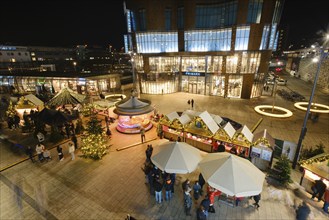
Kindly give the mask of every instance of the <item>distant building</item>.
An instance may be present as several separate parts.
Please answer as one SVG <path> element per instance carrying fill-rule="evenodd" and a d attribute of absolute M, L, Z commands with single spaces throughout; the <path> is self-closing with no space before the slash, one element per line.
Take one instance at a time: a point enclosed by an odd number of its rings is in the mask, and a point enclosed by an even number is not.
<path fill-rule="evenodd" d="M 14 46 L 10 46 L 0 45 L 0 63 L 6 63 L 25 62 L 30 62 L 31 60 L 30 54 L 27 48 L 28 47 Z"/>
<path fill-rule="evenodd" d="M 278 35 L 277 27 L 280 21 L 284 0 L 191 0 L 187 1 L 181 0 L 164 0 L 160 1 L 142 0 L 127 0 L 125 11 L 127 23 L 127 33 L 124 37 L 125 51 L 131 54 L 135 70 L 140 92 L 150 94 L 172 93 L 181 91 L 189 93 L 247 99 L 260 96 L 262 92 L 264 77 L 268 70 L 268 62 L 271 57 L 272 50 L 276 48 Z"/>

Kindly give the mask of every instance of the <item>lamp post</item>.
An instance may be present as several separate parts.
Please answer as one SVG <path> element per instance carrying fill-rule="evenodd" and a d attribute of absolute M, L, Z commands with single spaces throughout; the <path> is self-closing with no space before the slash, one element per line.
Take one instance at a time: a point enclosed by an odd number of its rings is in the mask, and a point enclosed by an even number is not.
<path fill-rule="evenodd" d="M 302 142 L 305 136 L 307 131 L 307 127 L 306 127 L 313 99 L 316 87 L 317 81 L 319 77 L 320 70 L 322 62 L 324 58 L 324 51 L 323 47 L 320 47 L 320 58 L 318 62 L 317 68 L 314 81 L 312 90 L 308 105 L 307 110 L 305 115 L 303 124 L 299 138 L 294 158 L 292 165 L 292 168 L 295 169 L 297 164 L 302 145 Z"/>

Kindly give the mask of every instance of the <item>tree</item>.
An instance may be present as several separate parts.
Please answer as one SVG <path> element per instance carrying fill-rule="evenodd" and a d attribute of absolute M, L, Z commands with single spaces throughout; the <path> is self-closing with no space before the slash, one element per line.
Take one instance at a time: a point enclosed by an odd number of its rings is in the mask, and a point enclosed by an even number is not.
<path fill-rule="evenodd" d="M 283 155 L 279 158 L 279 159 L 274 166 L 274 170 L 273 168 L 270 172 L 270 176 L 276 179 L 283 185 L 285 185 L 291 182 L 292 181 L 290 177 L 291 169 L 290 162 L 287 156 Z"/>
<path fill-rule="evenodd" d="M 88 122 L 87 125 L 87 129 L 86 127 L 87 134 L 86 136 L 82 138 L 82 145 L 81 150 L 83 154 L 84 157 L 89 158 L 96 160 L 98 160 L 102 158 L 107 152 L 106 140 L 105 139 L 103 135 L 104 130 L 101 126 L 101 121 L 100 121 L 95 117 L 97 116 L 92 116 Z"/>
<path fill-rule="evenodd" d="M 6 112 L 7 117 L 11 118 L 15 118 L 14 117 L 16 114 L 16 109 L 11 100 L 8 107 L 8 108 Z"/>

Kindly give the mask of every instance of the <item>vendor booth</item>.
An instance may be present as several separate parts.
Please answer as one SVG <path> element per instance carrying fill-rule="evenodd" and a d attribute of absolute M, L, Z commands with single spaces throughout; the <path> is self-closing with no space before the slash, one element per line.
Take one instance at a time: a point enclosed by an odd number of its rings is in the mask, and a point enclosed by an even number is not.
<path fill-rule="evenodd" d="M 118 116 L 118 123 L 116 129 L 120 132 L 128 134 L 136 133 L 140 133 L 141 128 L 144 127 L 145 131 L 147 131 L 151 129 L 153 125 L 150 120 L 152 115 L 153 117 L 154 109 L 151 105 L 151 101 L 144 99 L 138 99 L 137 97 L 131 96 L 128 100 L 126 99 L 119 102 L 115 104 L 116 108 L 112 111 Z"/>
<path fill-rule="evenodd" d="M 185 141 L 184 128 L 184 127 L 187 123 L 191 121 L 191 118 L 187 115 L 183 115 L 179 117 L 175 117 L 168 126 L 166 123 L 166 119 L 164 119 L 164 123 L 162 123 L 163 129 L 164 137 L 170 140 L 177 141 L 179 136 L 181 141 Z M 162 119 L 160 122 L 161 123 Z"/>
<path fill-rule="evenodd" d="M 38 98 L 34 95 L 30 94 L 29 95 L 23 96 L 20 98 L 15 108 L 20 118 L 23 119 L 24 114 L 30 114 L 31 110 L 36 111 L 40 111 L 43 109 L 44 103 Z"/>
<path fill-rule="evenodd" d="M 186 133 L 185 138 L 185 142 L 201 150 L 208 152 L 212 152 L 212 136 L 218 131 L 219 127 L 212 117 L 211 116 L 207 111 L 205 111 L 200 114 L 192 119 L 185 127 L 184 130 Z"/>
<path fill-rule="evenodd" d="M 275 142 L 273 138 L 268 132 L 265 128 L 264 131 L 255 134 L 253 138 L 253 142 L 251 152 L 252 163 L 260 169 L 262 170 L 266 170 L 267 168 L 271 166 L 273 158 L 273 151 L 275 144 Z"/>
<path fill-rule="evenodd" d="M 233 146 L 234 146 L 232 142 L 233 140 L 234 135 L 236 131 L 233 127 L 230 122 L 227 122 L 223 128 L 221 128 L 217 131 L 213 137 L 213 141 L 218 143 L 219 146 L 221 144 L 225 146 L 225 151 L 227 151 L 229 152 Z"/>
<path fill-rule="evenodd" d="M 300 181 L 300 185 L 304 187 L 306 191 L 312 193 L 312 192 L 311 188 L 315 181 L 321 178 L 323 178 L 323 182 L 325 183 L 328 188 L 329 186 L 329 155 L 328 153 L 324 153 L 315 156 L 306 160 L 300 162 L 300 165 L 303 169 L 303 174 Z"/>
<path fill-rule="evenodd" d="M 243 155 L 246 159 L 249 155 L 249 151 L 252 144 L 253 139 L 254 135 L 252 133 L 246 125 L 244 125 L 244 126 L 236 131 L 233 137 L 232 143 L 234 144 L 238 155 Z"/>

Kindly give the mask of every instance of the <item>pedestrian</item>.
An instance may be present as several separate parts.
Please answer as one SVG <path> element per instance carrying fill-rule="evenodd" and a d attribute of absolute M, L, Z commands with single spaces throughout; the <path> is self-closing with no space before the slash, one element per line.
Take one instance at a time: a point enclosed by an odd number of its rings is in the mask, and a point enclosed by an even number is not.
<path fill-rule="evenodd" d="M 191 103 L 191 101 L 189 100 L 187 102 L 189 106 Z"/>
<path fill-rule="evenodd" d="M 208 216 L 208 212 L 210 208 L 210 200 L 208 195 L 206 193 L 205 197 L 201 202 L 201 204 L 204 208 L 207 213 L 207 217 Z"/>
<path fill-rule="evenodd" d="M 26 154 L 29 156 L 30 160 L 34 163 L 35 162 L 33 158 L 33 150 L 29 145 L 26 150 Z"/>
<path fill-rule="evenodd" d="M 145 137 L 145 128 L 143 127 L 140 128 L 141 141 L 143 144 L 146 138 Z"/>
<path fill-rule="evenodd" d="M 109 128 L 107 126 L 107 130 L 106 133 L 109 139 L 111 139 L 111 136 L 112 134 Z"/>
<path fill-rule="evenodd" d="M 203 187 L 205 183 L 205 181 L 201 173 L 200 173 L 198 178 L 198 182 L 200 186 L 200 195 L 204 194 L 203 193 Z"/>
<path fill-rule="evenodd" d="M 170 176 L 172 184 L 172 193 L 174 193 L 174 190 L 176 178 L 176 173 L 171 173 Z"/>
<path fill-rule="evenodd" d="M 184 191 L 184 208 L 186 216 L 191 216 L 192 200 L 190 193 L 191 190 L 188 189 Z"/>
<path fill-rule="evenodd" d="M 155 195 L 156 203 L 157 203 L 161 204 L 162 200 L 162 190 L 163 186 L 161 182 L 160 183 L 160 178 L 156 177 L 154 181 L 154 185 Z"/>
<path fill-rule="evenodd" d="M 324 212 L 327 212 L 325 213 L 329 214 L 329 209 L 328 211 L 329 205 L 329 188 L 327 188 L 324 194 L 324 204 L 323 208 Z"/>
<path fill-rule="evenodd" d="M 296 210 L 296 219 L 299 220 L 307 220 L 309 215 L 311 211 L 310 208 L 304 200 L 301 205 L 300 204 Z"/>
<path fill-rule="evenodd" d="M 200 206 L 197 210 L 197 220 L 207 220 L 208 214 L 208 213 L 202 205 L 200 205 Z"/>
<path fill-rule="evenodd" d="M 172 181 L 170 177 L 170 175 L 167 175 L 164 185 L 165 191 L 165 197 L 166 201 L 169 201 L 172 197 Z"/>
<path fill-rule="evenodd" d="M 323 178 L 318 179 L 320 180 L 315 180 L 315 182 L 313 186 L 311 188 L 313 192 L 311 199 L 314 200 L 317 195 L 318 201 L 319 202 L 320 202 L 324 193 L 326 189 L 326 185 L 323 181 Z"/>
<path fill-rule="evenodd" d="M 57 148 L 58 155 L 59 159 L 59 161 L 63 161 L 64 159 L 64 158 L 61 145 L 58 145 Z"/>
<path fill-rule="evenodd" d="M 193 110 L 194 105 L 194 101 L 195 100 L 191 99 L 191 106 Z"/>
<path fill-rule="evenodd" d="M 45 146 L 43 144 L 39 143 L 36 145 L 36 151 L 38 156 L 38 160 L 41 162 L 42 162 L 44 158 L 43 157 L 43 151 L 45 150 Z"/>
<path fill-rule="evenodd" d="M 257 209 L 260 207 L 259 204 L 259 202 L 261 198 L 261 194 L 257 194 L 259 195 L 254 195 L 253 198 L 255 202 L 254 204 Z"/>
<path fill-rule="evenodd" d="M 191 191 L 191 188 L 190 181 L 191 180 L 187 179 L 182 183 L 182 187 L 183 191 Z"/>
<path fill-rule="evenodd" d="M 195 183 L 193 187 L 193 195 L 195 200 L 198 200 L 200 196 L 200 193 L 201 187 L 198 181 L 195 181 Z"/>
<path fill-rule="evenodd" d="M 72 143 L 73 142 L 75 150 L 79 149 L 78 148 L 77 138 L 75 134 L 73 134 L 71 138 Z"/>
<path fill-rule="evenodd" d="M 153 148 L 151 143 L 150 145 L 147 145 L 147 148 L 145 152 L 146 154 L 146 161 L 151 161 L 151 157 L 153 152 Z"/>
<path fill-rule="evenodd" d="M 110 124 L 109 118 L 106 114 L 105 119 L 106 127 L 108 128 Z"/>
<path fill-rule="evenodd" d="M 75 150 L 74 145 L 71 141 L 68 145 L 69 145 L 69 152 L 71 155 L 71 160 L 74 160 L 75 158 L 75 153 L 74 155 Z"/>
<path fill-rule="evenodd" d="M 161 124 L 159 123 L 158 122 L 157 129 L 157 135 L 161 140 L 163 137 L 163 129 Z"/>

